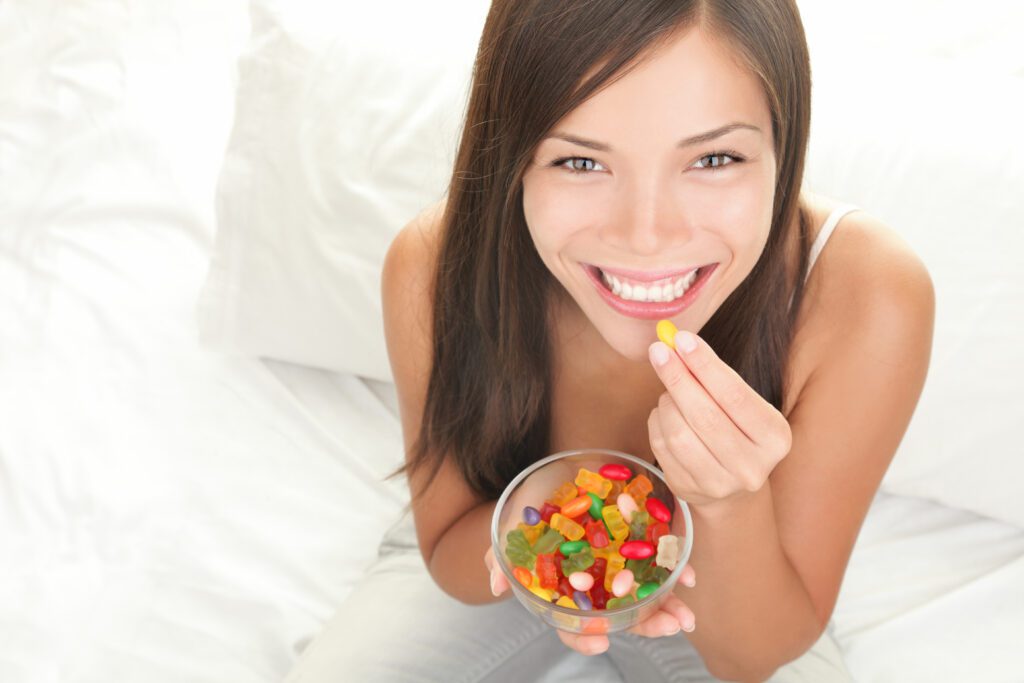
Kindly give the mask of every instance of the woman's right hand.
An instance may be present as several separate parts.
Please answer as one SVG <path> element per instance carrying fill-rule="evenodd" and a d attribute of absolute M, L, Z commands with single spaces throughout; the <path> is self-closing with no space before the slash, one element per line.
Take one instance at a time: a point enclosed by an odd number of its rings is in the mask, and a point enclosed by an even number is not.
<path fill-rule="evenodd" d="M 626 630 L 645 637 L 660 637 L 674 635 L 681 629 L 691 632 L 695 629 L 695 616 L 691 609 L 673 593 L 670 593 L 658 611 L 650 617 Z M 559 637 L 565 645 L 585 655 L 596 655 L 604 652 L 610 647 L 607 635 L 578 634 L 555 629 Z M 484 556 L 484 562 L 490 572 L 490 585 L 492 594 L 499 596 L 510 588 L 508 581 L 495 561 L 493 548 L 488 548 Z M 680 574 L 679 583 L 688 587 L 695 586 L 695 569 L 688 563 Z"/>

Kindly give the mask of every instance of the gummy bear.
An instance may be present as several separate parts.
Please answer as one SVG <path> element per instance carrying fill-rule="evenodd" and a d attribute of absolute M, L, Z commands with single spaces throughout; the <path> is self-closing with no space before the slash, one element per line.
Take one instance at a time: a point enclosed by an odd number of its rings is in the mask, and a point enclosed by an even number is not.
<path fill-rule="evenodd" d="M 535 567 L 536 553 L 531 549 L 524 532 L 519 529 L 513 529 L 508 532 L 506 536 L 507 541 L 506 550 L 506 555 L 511 563 L 515 566 L 521 566 L 531 570 Z"/>

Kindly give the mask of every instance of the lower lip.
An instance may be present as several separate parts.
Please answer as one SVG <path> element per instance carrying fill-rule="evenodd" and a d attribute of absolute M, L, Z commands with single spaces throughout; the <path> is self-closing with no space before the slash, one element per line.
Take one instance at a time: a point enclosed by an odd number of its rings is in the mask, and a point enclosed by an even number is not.
<path fill-rule="evenodd" d="M 607 304 L 619 313 L 630 317 L 649 320 L 657 320 L 674 316 L 686 309 L 696 299 L 705 283 L 717 267 L 717 263 L 702 269 L 695 281 L 681 297 L 670 302 L 647 302 L 629 301 L 621 299 L 605 286 L 600 277 L 599 271 L 595 266 L 583 265 L 584 269 Z"/>

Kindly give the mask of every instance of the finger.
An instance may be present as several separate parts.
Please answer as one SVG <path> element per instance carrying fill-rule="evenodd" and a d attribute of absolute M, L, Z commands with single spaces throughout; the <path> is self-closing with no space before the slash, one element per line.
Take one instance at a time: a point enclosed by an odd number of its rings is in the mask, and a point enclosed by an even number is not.
<path fill-rule="evenodd" d="M 771 421 L 777 418 L 775 408 L 759 394 L 730 366 L 721 360 L 710 346 L 697 335 L 684 330 L 677 333 L 675 341 L 678 356 L 696 379 L 728 417 L 747 438 L 759 445 L 765 445 L 757 442 L 757 435 L 772 433 Z M 687 353 L 682 344 L 687 336 L 695 341 L 696 347 Z"/>
<path fill-rule="evenodd" d="M 498 596 L 510 589 L 510 585 L 504 574 L 499 568 L 496 567 L 490 571 L 490 583 L 492 594 Z"/>
<path fill-rule="evenodd" d="M 653 638 L 669 636 L 679 632 L 681 628 L 680 624 L 677 618 L 671 613 L 662 609 L 641 622 L 627 629 L 627 631 L 641 636 Z"/>
<path fill-rule="evenodd" d="M 564 644 L 582 654 L 590 656 L 599 654 L 604 652 L 608 649 L 609 645 L 607 636 L 599 635 L 592 635 L 576 634 L 556 629 L 557 634 Z"/>
<path fill-rule="evenodd" d="M 696 576 L 695 571 L 691 564 L 687 563 L 679 577 L 678 583 L 688 587 L 695 587 Z"/>
<path fill-rule="evenodd" d="M 694 631 L 696 620 L 694 612 L 687 606 L 683 600 L 679 598 L 675 591 L 668 596 L 661 606 L 661 610 L 671 614 L 684 631 L 690 632 Z M 675 590 L 680 590 L 678 585 Z"/>
<path fill-rule="evenodd" d="M 661 432 L 670 455 L 667 459 L 672 462 L 675 458 L 681 460 L 687 472 L 695 485 L 695 490 L 715 495 L 719 492 L 731 490 L 734 477 L 729 468 L 727 458 L 717 456 L 698 435 L 686 420 L 673 399 L 664 393 L 659 401 L 658 416 Z"/>
<path fill-rule="evenodd" d="M 659 344 L 668 352 L 668 347 L 661 341 L 652 343 L 649 352 L 656 371 L 685 421 L 711 454 L 720 460 L 727 471 L 734 472 L 735 458 L 741 458 L 752 449 L 752 442 L 727 415 L 690 371 L 677 353 L 669 352 L 665 364 L 658 365 L 659 352 L 655 350 Z M 673 435 L 674 431 L 664 430 L 667 437 Z M 663 429 L 667 426 L 663 421 Z"/>
<path fill-rule="evenodd" d="M 649 439 L 652 451 L 674 493 L 685 500 L 689 500 L 687 493 L 700 491 L 691 474 L 686 469 L 685 464 L 672 454 L 662 430 L 660 416 L 661 411 L 660 407 L 656 407 L 650 414 L 648 420 Z"/>

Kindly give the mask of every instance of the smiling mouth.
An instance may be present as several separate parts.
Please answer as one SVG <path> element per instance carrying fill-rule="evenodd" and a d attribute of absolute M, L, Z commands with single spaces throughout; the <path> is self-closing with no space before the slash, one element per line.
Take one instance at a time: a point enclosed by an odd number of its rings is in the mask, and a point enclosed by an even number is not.
<path fill-rule="evenodd" d="M 716 263 L 712 263 L 697 268 L 686 274 L 667 277 L 652 281 L 641 281 L 606 272 L 596 266 L 586 266 L 605 289 L 619 300 L 640 303 L 672 303 L 682 298 Z"/>

